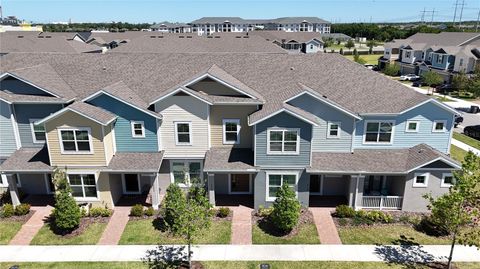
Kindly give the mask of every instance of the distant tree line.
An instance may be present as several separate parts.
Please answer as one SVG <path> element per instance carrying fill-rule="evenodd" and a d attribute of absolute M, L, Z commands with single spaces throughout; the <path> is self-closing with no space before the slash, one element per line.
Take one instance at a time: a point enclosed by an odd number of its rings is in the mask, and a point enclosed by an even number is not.
<path fill-rule="evenodd" d="M 107 30 L 112 32 L 129 31 L 138 31 L 142 29 L 147 29 L 152 25 L 148 23 L 143 23 L 135 24 L 124 22 L 112 22 L 110 23 L 82 23 L 60 24 L 43 24 L 43 30 L 49 32 L 85 32 L 93 30 Z"/>

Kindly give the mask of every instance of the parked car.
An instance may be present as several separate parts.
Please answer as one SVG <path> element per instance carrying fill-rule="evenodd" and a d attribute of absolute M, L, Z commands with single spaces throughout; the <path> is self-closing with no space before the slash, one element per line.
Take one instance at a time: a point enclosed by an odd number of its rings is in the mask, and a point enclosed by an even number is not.
<path fill-rule="evenodd" d="M 412 83 L 413 88 L 414 87 L 419 87 L 426 86 L 426 85 L 423 81 L 419 80 L 415 81 Z"/>
<path fill-rule="evenodd" d="M 445 93 L 446 93 L 454 91 L 454 87 L 450 84 L 444 84 L 437 86 L 435 89 L 436 92 Z"/>
<path fill-rule="evenodd" d="M 369 64 L 364 64 L 364 68 L 365 67 L 368 69 L 373 70 L 374 66 L 375 65 Z"/>
<path fill-rule="evenodd" d="M 455 127 L 456 127 L 464 121 L 464 118 L 463 117 L 459 115 L 455 115 L 454 126 Z"/>
<path fill-rule="evenodd" d="M 464 134 L 475 139 L 480 140 L 480 125 L 475 125 L 473 126 L 468 126 L 464 128 Z"/>
<path fill-rule="evenodd" d="M 405 81 L 415 81 L 420 79 L 420 76 L 419 76 L 415 74 L 406 74 L 408 75 L 404 75 L 400 76 L 400 80 Z"/>

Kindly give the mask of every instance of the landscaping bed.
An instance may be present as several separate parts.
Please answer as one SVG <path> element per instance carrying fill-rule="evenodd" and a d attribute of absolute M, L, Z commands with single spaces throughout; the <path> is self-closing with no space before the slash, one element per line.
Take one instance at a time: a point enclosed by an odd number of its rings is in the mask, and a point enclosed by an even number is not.
<path fill-rule="evenodd" d="M 259 212 L 255 212 L 252 217 L 253 224 L 252 231 L 252 240 L 253 244 L 320 244 L 319 238 L 316 227 L 313 220 L 313 216 L 311 212 L 305 208 L 302 207 L 298 225 L 287 234 L 284 233 L 278 230 L 268 218 L 268 214 L 264 214 Z"/>

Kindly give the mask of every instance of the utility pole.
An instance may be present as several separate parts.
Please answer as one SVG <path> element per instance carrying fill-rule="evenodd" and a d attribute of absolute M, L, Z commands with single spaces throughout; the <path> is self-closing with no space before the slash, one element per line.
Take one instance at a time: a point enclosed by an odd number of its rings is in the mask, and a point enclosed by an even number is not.
<path fill-rule="evenodd" d="M 457 12 L 457 8 L 459 4 L 458 3 L 459 0 L 456 0 L 455 5 L 454 11 L 453 26 L 455 26 Z"/>
<path fill-rule="evenodd" d="M 435 7 L 432 11 L 431 22 L 431 26 L 433 26 L 434 17 L 435 11 Z"/>
<path fill-rule="evenodd" d="M 421 23 L 425 23 L 425 11 L 426 13 L 425 6 L 422 12 L 421 10 Z"/>
<path fill-rule="evenodd" d="M 475 33 L 476 32 L 478 32 L 480 17 L 480 8 L 479 10 L 477 18 L 476 27 Z"/>
<path fill-rule="evenodd" d="M 463 11 L 464 9 L 465 4 L 465 0 L 462 0 L 460 15 L 459 20 L 459 26 L 461 26 L 462 22 Z"/>

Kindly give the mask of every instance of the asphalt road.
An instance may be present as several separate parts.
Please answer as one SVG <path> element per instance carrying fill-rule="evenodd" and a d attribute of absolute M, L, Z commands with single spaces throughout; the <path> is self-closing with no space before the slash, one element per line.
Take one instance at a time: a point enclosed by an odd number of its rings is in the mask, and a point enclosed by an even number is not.
<path fill-rule="evenodd" d="M 463 111 L 457 109 L 457 111 L 459 111 L 464 119 L 463 123 L 461 123 L 458 127 L 453 130 L 460 133 L 464 132 L 463 131 L 463 128 L 467 126 L 474 125 L 480 125 L 480 113 L 475 114 L 467 113 Z"/>

